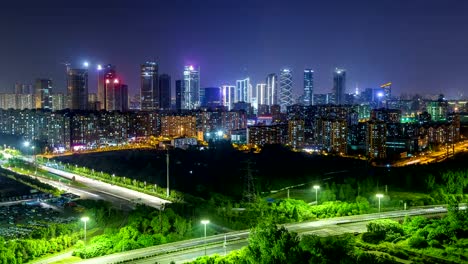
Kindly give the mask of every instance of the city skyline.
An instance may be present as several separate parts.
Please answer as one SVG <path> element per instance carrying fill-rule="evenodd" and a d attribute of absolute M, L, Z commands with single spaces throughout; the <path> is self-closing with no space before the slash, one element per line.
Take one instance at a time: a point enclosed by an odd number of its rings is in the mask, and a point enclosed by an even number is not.
<path fill-rule="evenodd" d="M 235 85 L 236 80 L 249 76 L 253 85 L 264 82 L 266 75 L 273 73 L 279 74 L 281 68 L 289 67 L 294 73 L 293 91 L 296 97 L 302 94 L 301 71 L 309 68 L 314 70 L 314 93 L 326 93 L 331 91 L 333 68 L 347 69 L 347 92 L 353 92 L 356 86 L 362 89 L 379 86 L 384 83 L 392 82 L 394 95 L 402 92 L 438 94 L 442 92 L 449 98 L 454 98 L 467 90 L 463 74 L 467 68 L 463 56 L 468 38 L 462 32 L 466 31 L 468 20 L 465 15 L 468 5 L 459 1 L 453 1 L 453 5 L 442 4 L 437 1 L 418 1 L 393 3 L 389 1 L 374 2 L 366 1 L 319 3 L 309 3 L 305 1 L 294 1 L 284 5 L 278 1 L 271 1 L 266 5 L 259 1 L 239 3 L 223 3 L 208 1 L 189 3 L 178 1 L 152 3 L 148 1 L 138 7 L 119 1 L 111 8 L 83 2 L 79 8 L 68 8 L 52 2 L 31 5 L 27 7 L 9 4 L 2 8 L 0 34 L 9 40 L 0 44 L 3 56 L 0 65 L 0 91 L 9 92 L 13 90 L 15 82 L 32 83 L 38 78 L 52 79 L 55 92 L 64 92 L 66 86 L 65 61 L 79 66 L 83 61 L 88 61 L 94 66 L 111 64 L 117 66 L 123 82 L 129 85 L 130 95 L 139 92 L 139 64 L 149 60 L 158 62 L 160 74 L 168 73 L 174 81 L 183 78 L 183 67 L 190 64 L 201 66 L 200 87 L 219 87 L 224 84 Z M 114 27 L 104 32 L 100 28 L 100 13 L 110 11 L 116 14 L 105 21 Z M 223 14 L 240 11 L 245 14 L 242 21 L 230 21 L 222 19 Z M 97 74 L 89 72 L 89 92 L 96 92 Z M 122 35 L 122 40 L 114 43 L 99 40 L 98 36 L 106 38 L 117 34 Z M 136 38 L 140 32 L 154 27 L 155 37 Z M 187 42 L 178 32 L 189 23 L 191 30 L 187 35 L 191 41 Z M 29 45 L 38 34 L 54 45 L 47 45 L 47 41 L 34 42 L 33 50 Z M 309 35 L 300 34 L 305 26 L 314 33 Z M 179 15 L 171 17 L 165 10 L 180 11 Z M 337 4 L 341 7 L 338 15 L 331 16 Z M 245 33 L 242 42 L 237 38 L 241 33 Z M 140 30 L 140 19 L 145 22 Z"/>

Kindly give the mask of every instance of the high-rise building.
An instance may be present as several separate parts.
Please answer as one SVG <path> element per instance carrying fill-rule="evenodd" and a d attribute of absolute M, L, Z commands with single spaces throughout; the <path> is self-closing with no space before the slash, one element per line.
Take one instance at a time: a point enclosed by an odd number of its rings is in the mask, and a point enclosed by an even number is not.
<path fill-rule="evenodd" d="M 264 100 L 265 104 L 270 106 L 273 105 L 277 105 L 278 103 L 278 95 L 279 89 L 278 78 L 276 74 L 272 73 L 272 74 L 267 75 L 266 82 L 267 86 Z"/>
<path fill-rule="evenodd" d="M 160 109 L 159 102 L 159 85 L 158 66 L 156 62 L 147 62 L 141 65 L 141 87 L 140 91 L 141 101 L 141 110 L 146 111 L 151 111 Z"/>
<path fill-rule="evenodd" d="M 314 88 L 314 71 L 310 69 L 305 69 L 304 72 L 304 87 L 303 104 L 307 106 L 314 105 L 314 94 L 313 96 Z"/>
<path fill-rule="evenodd" d="M 222 89 L 223 107 L 224 105 L 229 111 L 232 110 L 234 105 L 235 99 L 236 86 L 228 85 L 224 85 L 220 88 Z"/>
<path fill-rule="evenodd" d="M 182 80 L 176 80 L 175 84 L 176 102 L 176 110 L 181 110 L 185 104 L 184 97 L 185 89 L 184 84 L 185 86 L 185 82 Z"/>
<path fill-rule="evenodd" d="M 256 85 L 255 93 L 254 93 L 256 100 L 256 104 L 255 108 L 258 108 L 258 106 L 263 105 L 267 105 L 266 103 L 267 95 L 266 97 L 267 89 L 267 84 L 263 83 L 260 83 Z"/>
<path fill-rule="evenodd" d="M 66 96 L 62 93 L 55 93 L 53 94 L 52 95 L 52 109 L 53 111 L 57 111 L 62 110 L 66 108 Z"/>
<path fill-rule="evenodd" d="M 220 87 L 209 87 L 202 89 L 203 91 L 203 95 L 201 103 L 201 106 L 204 107 L 211 108 L 215 108 L 221 106 L 222 102 L 221 90 Z"/>
<path fill-rule="evenodd" d="M 99 108 L 103 110 L 106 110 L 106 100 L 107 96 L 106 92 L 107 92 L 105 87 L 106 85 L 106 79 L 112 79 L 116 77 L 116 75 L 115 66 L 109 64 L 103 67 L 99 65 L 98 66 L 97 71 L 98 69 L 98 79 L 97 100 L 99 103 Z"/>
<path fill-rule="evenodd" d="M 380 86 L 383 90 L 383 92 L 385 100 L 387 100 L 391 99 L 391 88 L 392 84 L 393 83 L 389 82 L 387 83 L 386 83 Z"/>
<path fill-rule="evenodd" d="M 236 83 L 236 89 L 235 98 L 235 102 L 241 102 L 250 103 L 251 91 L 250 77 L 249 79 L 248 77 L 246 78 L 241 80 L 237 80 Z"/>
<path fill-rule="evenodd" d="M 36 79 L 35 88 L 35 104 L 36 108 L 52 110 L 52 99 L 51 95 L 52 89 L 52 81 L 49 79 Z"/>
<path fill-rule="evenodd" d="M 75 69 L 67 68 L 67 83 L 68 99 L 68 107 L 72 110 L 86 110 L 88 106 L 88 69 Z"/>
<path fill-rule="evenodd" d="M 386 158 L 386 144 L 387 136 L 386 138 L 387 131 L 385 122 L 379 121 L 367 121 L 366 138 L 366 152 L 369 158 Z"/>
<path fill-rule="evenodd" d="M 101 104 L 98 100 L 97 98 L 97 94 L 95 93 L 88 93 L 88 110 L 97 111 L 101 110 Z"/>
<path fill-rule="evenodd" d="M 105 109 L 108 111 L 128 111 L 128 86 L 122 83 L 122 81 L 116 76 L 111 76 L 114 78 L 105 78 L 105 92 L 106 96 L 105 105 Z"/>
<path fill-rule="evenodd" d="M 335 104 L 336 104 L 340 105 L 345 103 L 346 80 L 346 71 L 343 69 L 336 68 L 334 71 L 333 76 L 333 92 L 335 96 Z"/>
<path fill-rule="evenodd" d="M 305 127 L 304 120 L 296 119 L 292 120 L 288 120 L 288 126 L 289 144 L 295 149 L 302 148 L 304 145 L 305 140 L 304 135 Z"/>
<path fill-rule="evenodd" d="M 160 102 L 159 103 L 159 107 L 160 109 L 169 110 L 171 107 L 171 76 L 167 74 L 161 74 L 159 78 L 159 87 L 160 91 L 159 94 L 160 94 L 159 98 Z"/>
<path fill-rule="evenodd" d="M 280 96 L 279 103 L 281 107 L 281 111 L 284 112 L 287 110 L 287 106 L 294 104 L 292 92 L 293 81 L 292 78 L 292 71 L 286 68 L 281 70 L 280 75 Z"/>
<path fill-rule="evenodd" d="M 182 109 L 196 109 L 200 104 L 200 69 L 191 65 L 189 66 L 185 66 L 183 74 L 184 76 L 184 85 L 183 102 Z"/>

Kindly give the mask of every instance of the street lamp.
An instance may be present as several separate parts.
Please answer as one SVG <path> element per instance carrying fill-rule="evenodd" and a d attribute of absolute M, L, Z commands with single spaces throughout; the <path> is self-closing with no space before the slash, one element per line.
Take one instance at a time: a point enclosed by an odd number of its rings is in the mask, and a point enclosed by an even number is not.
<path fill-rule="evenodd" d="M 316 195 L 316 205 L 318 205 L 318 189 L 320 189 L 320 186 L 318 185 L 314 185 L 313 188 L 315 189 Z"/>
<path fill-rule="evenodd" d="M 89 217 L 85 216 L 86 217 L 82 217 L 81 220 L 82 221 L 84 222 L 84 241 L 86 244 L 86 225 L 88 220 L 89 222 Z"/>
<path fill-rule="evenodd" d="M 382 194 L 376 194 L 376 196 L 378 199 L 378 204 L 379 214 L 381 211 L 381 205 L 380 202 L 382 197 L 383 199 L 384 195 Z"/>
<path fill-rule="evenodd" d="M 206 257 L 206 228 L 207 224 L 211 223 L 210 222 L 209 220 L 202 220 L 201 222 L 204 226 L 204 251 Z"/>

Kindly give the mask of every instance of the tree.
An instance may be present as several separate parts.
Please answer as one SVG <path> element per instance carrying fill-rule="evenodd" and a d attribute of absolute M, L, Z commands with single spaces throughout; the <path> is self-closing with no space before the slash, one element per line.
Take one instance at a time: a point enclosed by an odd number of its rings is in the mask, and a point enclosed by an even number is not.
<path fill-rule="evenodd" d="M 299 238 L 296 233 L 288 232 L 283 226 L 278 228 L 274 223 L 262 223 L 252 230 L 249 239 L 249 245 L 247 248 L 247 259 L 252 263 L 303 263 L 303 259 L 304 253 L 299 246 Z"/>

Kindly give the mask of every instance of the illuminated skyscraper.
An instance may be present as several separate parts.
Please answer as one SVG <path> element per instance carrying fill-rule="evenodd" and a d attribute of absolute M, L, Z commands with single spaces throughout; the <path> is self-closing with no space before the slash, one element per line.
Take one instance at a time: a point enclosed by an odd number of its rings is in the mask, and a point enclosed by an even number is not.
<path fill-rule="evenodd" d="M 88 105 L 88 69 L 75 69 L 67 68 L 67 81 L 68 103 L 68 107 L 72 110 L 86 110 Z"/>
<path fill-rule="evenodd" d="M 37 79 L 35 85 L 35 104 L 36 108 L 52 110 L 52 94 L 51 96 L 52 88 L 52 81 L 49 79 Z"/>
<path fill-rule="evenodd" d="M 236 88 L 236 86 L 227 85 L 223 85 L 221 88 L 222 90 L 223 106 L 225 106 L 229 111 L 233 108 L 234 104 Z"/>
<path fill-rule="evenodd" d="M 171 108 L 171 79 L 170 75 L 166 74 L 161 74 L 159 78 L 159 88 L 160 90 L 159 95 L 159 100 L 160 100 L 159 104 L 159 108 L 161 109 L 168 110 Z"/>
<path fill-rule="evenodd" d="M 334 71 L 333 76 L 333 92 L 335 96 L 335 104 L 339 105 L 344 104 L 345 100 L 346 80 L 346 71 L 343 69 L 336 68 Z"/>
<path fill-rule="evenodd" d="M 280 94 L 279 103 L 281 107 L 281 111 L 284 112 L 286 111 L 287 107 L 293 104 L 292 85 L 293 85 L 292 76 L 292 71 L 286 68 L 281 70 L 280 75 Z"/>
<path fill-rule="evenodd" d="M 310 69 L 305 69 L 304 72 L 304 99 L 303 103 L 307 106 L 314 105 L 314 94 L 313 96 L 314 88 L 314 76 L 313 78 L 314 71 Z"/>
<path fill-rule="evenodd" d="M 191 65 L 189 66 L 185 66 L 183 74 L 184 76 L 184 85 L 183 102 L 182 109 L 195 109 L 200 106 L 200 69 Z"/>
<path fill-rule="evenodd" d="M 266 97 L 267 89 L 267 84 L 263 83 L 259 83 L 261 84 L 257 84 L 256 87 L 254 94 L 256 99 L 256 105 L 258 105 L 254 108 L 257 108 L 259 104 L 260 105 L 267 105 L 266 103 L 267 95 Z"/>
<path fill-rule="evenodd" d="M 106 94 L 105 109 L 108 111 L 128 111 L 128 86 L 122 83 L 122 81 L 116 76 L 109 76 L 105 80 L 105 88 Z"/>
<path fill-rule="evenodd" d="M 154 62 L 147 62 L 141 65 L 141 88 L 140 92 L 141 98 L 141 110 L 146 111 L 151 111 L 160 109 L 159 102 L 159 86 L 158 65 Z"/>
<path fill-rule="evenodd" d="M 251 89 L 250 78 L 247 77 L 247 78 L 241 80 L 237 80 L 236 83 L 236 89 L 235 98 L 235 102 L 241 102 L 250 103 L 251 93 Z"/>
<path fill-rule="evenodd" d="M 105 80 L 114 78 L 116 74 L 115 70 L 115 66 L 109 64 L 105 66 L 98 65 L 97 69 L 98 73 L 98 81 L 97 98 L 100 105 L 100 109 L 105 110 L 106 110 L 106 91 L 105 87 L 106 85 Z"/>
<path fill-rule="evenodd" d="M 279 89 L 278 78 L 276 74 L 273 73 L 268 75 L 266 80 L 267 86 L 264 100 L 265 104 L 270 106 L 278 104 L 278 93 Z"/>

